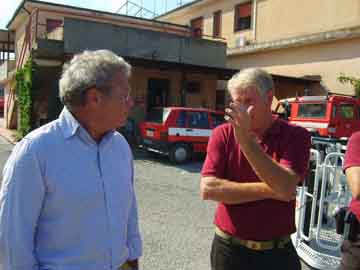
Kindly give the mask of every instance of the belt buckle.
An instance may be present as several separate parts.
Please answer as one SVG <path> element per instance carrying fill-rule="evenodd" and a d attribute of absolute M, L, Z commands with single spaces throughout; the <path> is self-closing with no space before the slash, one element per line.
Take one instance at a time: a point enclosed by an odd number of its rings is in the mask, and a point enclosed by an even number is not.
<path fill-rule="evenodd" d="M 262 243 L 254 241 L 247 241 L 246 246 L 251 249 L 256 250 L 262 250 Z"/>

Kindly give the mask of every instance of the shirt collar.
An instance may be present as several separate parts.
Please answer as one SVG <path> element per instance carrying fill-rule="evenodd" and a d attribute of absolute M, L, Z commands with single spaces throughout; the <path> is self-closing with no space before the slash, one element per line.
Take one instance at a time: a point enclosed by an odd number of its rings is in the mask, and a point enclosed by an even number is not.
<path fill-rule="evenodd" d="M 263 137 L 264 138 L 266 138 L 270 136 L 275 136 L 281 133 L 281 120 L 277 119 L 278 118 L 273 118 L 273 122 L 269 128 L 266 131 Z"/>
<path fill-rule="evenodd" d="M 60 122 L 62 131 L 65 138 L 66 139 L 67 139 L 75 135 L 80 126 L 80 124 L 75 118 L 69 110 L 65 107 L 64 107 L 59 117 Z"/>
<path fill-rule="evenodd" d="M 89 143 L 93 144 L 97 144 L 96 143 L 86 130 L 85 130 L 72 114 L 65 106 L 59 117 L 60 122 L 61 124 L 61 128 L 65 139 L 66 139 L 70 138 L 78 133 L 80 137 Z M 111 138 L 115 131 L 116 130 L 110 130 L 102 139 L 102 143 L 106 144 Z"/>

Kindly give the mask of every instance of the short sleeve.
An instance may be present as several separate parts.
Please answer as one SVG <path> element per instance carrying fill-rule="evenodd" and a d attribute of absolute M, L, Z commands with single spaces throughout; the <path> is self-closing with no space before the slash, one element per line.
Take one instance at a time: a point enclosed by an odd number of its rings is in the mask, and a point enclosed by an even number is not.
<path fill-rule="evenodd" d="M 207 148 L 207 153 L 206 157 L 201 173 L 202 176 L 215 176 L 220 178 L 224 178 L 225 172 L 226 161 L 224 158 L 226 155 L 226 138 L 224 130 L 224 126 L 223 125 L 214 129 L 212 134 L 209 140 Z"/>
<path fill-rule="evenodd" d="M 360 132 L 355 132 L 350 138 L 347 145 L 347 149 L 345 154 L 344 169 L 345 170 L 350 167 L 356 166 L 360 166 Z"/>
<path fill-rule="evenodd" d="M 296 127 L 292 133 L 288 144 L 282 155 L 280 160 L 280 164 L 290 169 L 296 173 L 301 179 L 301 182 L 305 178 L 308 169 L 311 145 L 311 137 L 309 132 L 305 129 L 300 127 Z"/>

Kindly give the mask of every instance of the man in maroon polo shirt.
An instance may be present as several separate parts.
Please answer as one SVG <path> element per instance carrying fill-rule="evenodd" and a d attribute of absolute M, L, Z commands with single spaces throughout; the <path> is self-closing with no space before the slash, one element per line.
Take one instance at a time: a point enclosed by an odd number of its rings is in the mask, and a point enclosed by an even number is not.
<path fill-rule="evenodd" d="M 349 184 L 351 189 L 353 199 L 352 200 L 349 207 L 351 212 L 356 216 L 358 222 L 360 221 L 360 132 L 355 132 L 351 137 L 347 145 L 347 150 L 345 156 L 344 168 L 347 178 Z M 356 269 L 360 269 L 360 227 L 358 223 L 358 225 L 357 240 L 353 241 L 345 240 L 341 248 L 342 254 L 341 270 L 345 270 Z"/>
<path fill-rule="evenodd" d="M 228 109 L 226 109 L 228 123 L 220 126 L 214 130 L 208 145 L 207 156 L 203 167 L 200 187 L 202 199 L 217 201 L 218 205 L 215 216 L 215 236 L 212 244 L 211 257 L 211 270 L 229 270 L 284 269 L 294 270 L 301 269 L 299 259 L 290 240 L 290 234 L 295 232 L 295 199 L 296 187 L 303 179 L 307 170 L 310 151 L 310 135 L 306 130 L 300 127 L 293 126 L 282 120 L 273 118 L 271 109 L 274 87 L 271 75 L 260 69 L 246 69 L 235 75 L 228 83 L 228 88 L 232 101 Z"/>

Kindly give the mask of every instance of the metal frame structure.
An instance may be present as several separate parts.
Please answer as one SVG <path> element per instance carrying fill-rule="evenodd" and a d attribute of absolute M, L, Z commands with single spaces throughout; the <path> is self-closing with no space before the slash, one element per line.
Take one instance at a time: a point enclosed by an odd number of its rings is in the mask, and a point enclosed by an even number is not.
<path fill-rule="evenodd" d="M 136 17 L 152 19 L 160 15 L 160 14 L 168 12 L 171 9 L 169 4 L 169 0 L 153 0 L 153 5 L 152 9 L 148 8 L 147 8 L 143 5 L 144 0 L 140 0 L 136 2 L 135 1 L 137 0 L 128 0 L 118 8 L 115 13 L 123 14 Z M 186 3 L 190 2 L 192 1 L 181 0 L 177 0 L 176 3 L 176 8 L 181 6 Z"/>
<path fill-rule="evenodd" d="M 313 140 L 314 147 L 319 149 L 311 149 L 311 153 L 312 171 L 308 183 L 304 182 L 303 186 L 298 188 L 296 222 L 297 228 L 297 232 L 292 235 L 292 241 L 301 259 L 311 266 L 318 269 L 334 270 L 339 268 L 340 262 L 340 250 L 343 240 L 343 236 L 336 233 L 334 213 L 340 208 L 348 205 L 351 199 L 351 193 L 344 174 L 342 168 L 344 157 L 342 145 L 330 142 L 326 143 Z M 319 148 L 317 144 L 321 144 Z"/>

